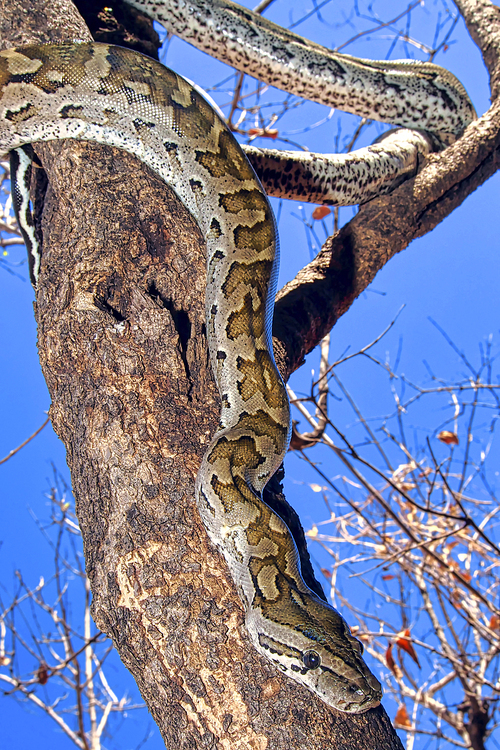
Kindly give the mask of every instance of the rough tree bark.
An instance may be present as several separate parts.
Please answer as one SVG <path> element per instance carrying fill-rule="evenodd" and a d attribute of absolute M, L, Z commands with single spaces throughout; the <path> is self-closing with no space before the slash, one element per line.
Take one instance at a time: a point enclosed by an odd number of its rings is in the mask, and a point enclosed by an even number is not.
<path fill-rule="evenodd" d="M 357 750 L 398 749 L 402 747 L 382 706 L 356 718 L 333 712 L 258 656 L 244 633 L 242 608 L 222 557 L 210 545 L 194 505 L 193 488 L 200 459 L 218 420 L 218 399 L 209 368 L 204 331 L 205 254 L 202 239 L 191 217 L 168 188 L 131 156 L 110 148 L 61 141 L 36 148 L 47 175 L 47 188 L 40 215 L 44 257 L 35 310 L 39 329 L 40 358 L 52 399 L 51 420 L 66 446 L 92 590 L 94 621 L 112 637 L 122 660 L 131 671 L 169 748 L 232 748 L 318 750 L 329 747 Z M 391 195 L 369 203 L 279 295 L 275 324 L 277 358 L 285 378 L 290 374 L 391 257 L 437 224 L 497 169 L 500 140 L 500 118 L 495 103 L 482 119 L 470 126 L 460 142 L 428 160 L 419 175 Z M 27 14 L 23 0 L 4 0 L 1 7 L 2 48 L 30 42 L 56 42 L 92 38 L 69 0 L 34 0 Z M 491 77 L 498 80 L 498 9 L 483 0 L 460 0 L 460 9 L 474 26 L 474 38 L 487 48 Z"/>

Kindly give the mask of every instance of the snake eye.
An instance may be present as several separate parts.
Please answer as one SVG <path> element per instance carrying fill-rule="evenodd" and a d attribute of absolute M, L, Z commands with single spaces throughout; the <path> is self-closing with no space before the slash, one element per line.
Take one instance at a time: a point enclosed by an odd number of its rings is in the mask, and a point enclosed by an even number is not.
<path fill-rule="evenodd" d="M 318 653 L 312 650 L 309 650 L 304 653 L 302 657 L 303 662 L 305 667 L 309 669 L 315 669 L 319 667 L 321 663 L 321 659 Z"/>

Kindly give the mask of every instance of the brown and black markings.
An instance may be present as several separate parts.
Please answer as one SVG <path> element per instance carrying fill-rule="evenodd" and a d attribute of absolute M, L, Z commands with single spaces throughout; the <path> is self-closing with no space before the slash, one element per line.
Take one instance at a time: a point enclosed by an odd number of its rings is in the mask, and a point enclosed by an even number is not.
<path fill-rule="evenodd" d="M 71 137 L 114 145 L 135 154 L 173 188 L 199 225 L 207 243 L 207 335 L 211 357 L 222 400 L 221 425 L 206 452 L 197 478 L 197 503 L 211 540 L 222 550 L 245 605 L 248 632 L 256 648 L 267 658 L 271 653 L 261 643 L 282 642 L 282 654 L 274 653 L 271 660 L 322 698 L 329 706 L 352 712 L 364 711 L 380 702 L 381 688 L 362 660 L 359 646 L 342 617 L 310 592 L 301 577 L 295 543 L 285 523 L 261 498 L 262 490 L 281 463 L 288 444 L 290 417 L 286 392 L 274 362 L 269 331 L 274 300 L 277 240 L 273 216 L 264 192 L 242 150 L 218 116 L 188 82 L 157 63 L 131 51 L 97 43 L 22 48 L 0 52 L 0 150 L 9 151 L 27 143 Z M 331 656 L 318 639 L 317 633 L 326 633 L 336 651 L 335 670 Z"/>

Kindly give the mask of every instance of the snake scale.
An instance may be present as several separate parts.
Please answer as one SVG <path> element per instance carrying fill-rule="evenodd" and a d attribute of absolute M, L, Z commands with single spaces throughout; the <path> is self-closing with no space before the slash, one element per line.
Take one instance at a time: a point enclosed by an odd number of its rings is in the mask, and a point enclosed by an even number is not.
<path fill-rule="evenodd" d="M 143 55 L 108 44 L 74 44 L 21 47 L 0 52 L 0 152 L 11 152 L 14 201 L 30 255 L 31 276 L 36 285 L 41 261 L 29 212 L 30 159 L 23 146 L 40 141 L 69 138 L 108 144 L 132 153 L 171 186 L 198 223 L 207 243 L 206 315 L 209 356 L 222 401 L 220 425 L 205 454 L 196 483 L 197 506 L 212 542 L 222 551 L 245 606 L 247 630 L 255 647 L 281 670 L 320 697 L 327 705 L 345 712 L 360 713 L 380 704 L 382 688 L 362 659 L 362 647 L 338 612 L 320 599 L 303 583 L 296 546 L 284 521 L 262 501 L 262 491 L 286 454 L 290 432 L 290 414 L 286 391 L 274 362 L 270 332 L 276 280 L 278 243 L 273 215 L 266 194 L 241 148 L 212 106 L 182 77 Z M 463 87 L 450 73 L 430 63 L 379 62 L 338 55 L 303 39 L 226 0 L 134 0 L 130 3 L 148 13 L 187 41 L 266 82 L 317 101 L 405 127 L 427 129 L 441 145 L 453 141 L 476 115 Z M 249 156 L 259 166 L 270 193 L 303 195 L 314 170 L 306 156 L 306 169 L 292 168 L 294 156 L 251 149 Z M 347 175 L 334 172 L 339 182 L 354 183 L 361 197 L 369 195 L 380 149 L 353 156 Z M 397 133 L 393 144 L 384 147 L 390 158 L 398 149 Z M 329 179 L 320 168 L 319 195 Z"/>

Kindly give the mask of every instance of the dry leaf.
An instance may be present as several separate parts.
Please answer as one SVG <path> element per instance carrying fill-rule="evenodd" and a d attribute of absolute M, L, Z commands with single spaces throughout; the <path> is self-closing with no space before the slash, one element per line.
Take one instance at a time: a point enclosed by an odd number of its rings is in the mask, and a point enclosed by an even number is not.
<path fill-rule="evenodd" d="M 393 723 L 402 727 L 411 727 L 411 721 L 405 706 L 401 705 L 398 709 Z"/>
<path fill-rule="evenodd" d="M 330 579 L 332 578 L 332 574 L 331 571 L 325 568 L 321 568 L 321 571 L 326 578 Z"/>
<path fill-rule="evenodd" d="M 392 651 L 393 645 L 389 644 L 385 655 L 386 663 L 388 667 L 397 679 L 402 677 L 402 673 L 398 665 L 396 664 L 392 655 Z"/>
<path fill-rule="evenodd" d="M 5 656 L 0 656 L 0 666 L 6 666 L 10 664 L 11 660 L 9 657 Z"/>
<path fill-rule="evenodd" d="M 500 618 L 499 616 L 494 614 L 495 615 L 492 615 L 489 622 L 489 626 L 492 630 L 496 630 L 500 629 Z"/>
<path fill-rule="evenodd" d="M 318 443 L 318 439 L 313 439 L 306 437 L 302 436 L 296 429 L 295 425 L 292 425 L 292 433 L 289 448 L 289 450 L 302 450 L 306 448 L 312 447 Z"/>
<path fill-rule="evenodd" d="M 357 632 L 355 637 L 360 641 L 363 642 L 370 642 L 372 638 L 370 634 L 368 633 L 361 633 Z"/>
<path fill-rule="evenodd" d="M 436 436 L 440 441 L 446 444 L 455 445 L 459 445 L 459 440 L 457 434 L 447 430 L 443 430 Z"/>
<path fill-rule="evenodd" d="M 42 662 L 39 666 L 35 674 L 38 681 L 41 685 L 45 685 L 48 680 L 50 675 L 48 666 Z"/>
<path fill-rule="evenodd" d="M 324 218 L 330 214 L 331 213 L 331 209 L 329 207 L 325 206 L 317 206 L 312 213 L 312 218 L 315 220 L 320 220 Z"/>
<path fill-rule="evenodd" d="M 395 641 L 397 646 L 410 655 L 410 656 L 420 668 L 419 660 L 410 639 L 410 630 L 408 629 L 403 630 L 405 631 L 401 631 Z"/>
<path fill-rule="evenodd" d="M 267 138 L 275 139 L 278 137 L 279 131 L 275 129 L 250 128 L 248 131 L 248 135 L 251 136 L 258 137 L 256 136 Z"/>
<path fill-rule="evenodd" d="M 415 488 L 417 484 L 408 482 L 404 482 L 399 485 L 400 489 L 406 492 Z"/>
<path fill-rule="evenodd" d="M 306 532 L 306 536 L 310 538 L 316 538 L 318 535 L 318 530 L 317 526 L 313 526 L 311 529 Z"/>
<path fill-rule="evenodd" d="M 472 575 L 467 571 L 463 570 L 457 561 L 452 559 L 448 561 L 449 567 L 457 572 L 465 581 L 470 582 L 472 579 Z"/>
<path fill-rule="evenodd" d="M 386 663 L 390 670 L 394 673 L 395 667 L 396 666 L 392 654 L 392 648 L 393 648 L 392 644 L 389 644 L 385 655 Z"/>
<path fill-rule="evenodd" d="M 382 575 L 382 580 L 387 581 L 387 580 L 391 580 L 395 578 L 395 576 L 391 574 L 386 574 L 388 575 Z"/>
<path fill-rule="evenodd" d="M 393 472 L 392 477 L 395 481 L 399 481 L 405 478 L 408 474 L 417 469 L 417 465 L 412 459 L 409 463 L 401 464 L 397 467 L 397 469 Z"/>
<path fill-rule="evenodd" d="M 310 488 L 315 492 L 321 492 L 323 489 L 324 488 L 320 485 L 313 483 L 308 485 L 310 486 Z"/>
<path fill-rule="evenodd" d="M 386 662 L 388 667 L 397 679 L 401 679 L 403 675 L 401 670 L 395 662 L 394 657 L 393 659 L 392 652 L 393 644 L 389 644 L 385 654 Z"/>
<path fill-rule="evenodd" d="M 359 641 L 362 642 L 371 642 L 371 634 L 366 632 L 360 632 L 360 628 L 358 625 L 350 627 L 351 634 Z"/>

